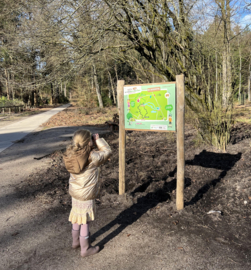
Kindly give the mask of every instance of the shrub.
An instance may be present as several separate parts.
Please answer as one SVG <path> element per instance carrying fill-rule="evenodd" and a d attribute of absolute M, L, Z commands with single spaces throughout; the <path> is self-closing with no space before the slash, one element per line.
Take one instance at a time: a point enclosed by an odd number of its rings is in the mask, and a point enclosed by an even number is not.
<path fill-rule="evenodd" d="M 90 109 L 88 108 L 79 108 L 78 111 L 79 114 L 90 115 L 91 113 Z"/>
<path fill-rule="evenodd" d="M 59 103 L 69 103 L 69 99 L 63 95 L 59 95 L 58 100 Z"/>
<path fill-rule="evenodd" d="M 233 124 L 233 113 L 232 100 L 229 101 L 228 109 L 223 108 L 221 101 L 216 101 L 210 106 L 205 102 L 201 99 L 197 98 L 197 103 L 192 104 L 188 99 L 186 99 L 187 103 L 191 110 L 186 114 L 186 119 L 190 118 L 190 122 L 193 122 L 194 127 L 198 130 L 198 132 L 202 139 L 206 143 L 211 144 L 217 148 L 225 151 L 226 147 L 230 140 L 230 134 L 231 128 Z"/>
<path fill-rule="evenodd" d="M 107 93 L 102 92 L 101 95 L 103 103 L 104 108 L 105 107 L 109 107 L 113 105 L 113 101 L 105 94 Z M 98 108 L 99 106 L 99 104 L 97 96 L 96 97 L 96 102 Z"/>
<path fill-rule="evenodd" d="M 106 109 L 104 108 L 99 108 L 101 107 L 97 108 L 96 107 L 96 111 L 95 109 L 96 113 L 98 113 L 106 114 Z"/>
<path fill-rule="evenodd" d="M 0 99 L 0 104 L 1 108 L 3 106 L 13 106 L 22 105 L 24 104 L 23 101 L 17 99 L 9 100 L 4 96 L 3 95 Z"/>
<path fill-rule="evenodd" d="M 104 107 L 109 107 L 113 105 L 113 101 L 107 96 L 105 94 L 102 98 Z"/>

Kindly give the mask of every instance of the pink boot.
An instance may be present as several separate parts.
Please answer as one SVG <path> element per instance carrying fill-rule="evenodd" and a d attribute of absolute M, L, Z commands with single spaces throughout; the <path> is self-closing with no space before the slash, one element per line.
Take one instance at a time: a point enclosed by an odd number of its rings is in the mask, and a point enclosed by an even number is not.
<path fill-rule="evenodd" d="M 79 247 L 80 245 L 79 237 L 80 231 L 80 226 L 78 224 L 73 224 L 72 229 L 72 248 L 75 249 Z M 78 225 L 78 229 L 77 230 L 77 225 Z"/>
<path fill-rule="evenodd" d="M 92 247 L 89 242 L 89 235 L 87 236 L 81 236 L 81 234 L 79 238 L 80 240 L 81 251 L 81 255 L 82 257 L 86 257 L 92 255 L 93 255 L 99 252 L 99 246 Z"/>

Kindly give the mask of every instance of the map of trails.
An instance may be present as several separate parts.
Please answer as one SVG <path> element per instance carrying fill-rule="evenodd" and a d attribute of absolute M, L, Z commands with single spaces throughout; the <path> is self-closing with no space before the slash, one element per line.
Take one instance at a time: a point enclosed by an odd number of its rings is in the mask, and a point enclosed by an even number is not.
<path fill-rule="evenodd" d="M 167 120 L 168 115 L 168 111 L 165 108 L 166 105 L 168 105 L 168 99 L 164 97 L 167 92 L 164 90 L 156 92 L 154 92 L 142 91 L 141 93 L 133 94 L 129 95 L 129 97 L 127 101 L 127 107 L 129 108 L 129 112 L 127 116 L 128 117 L 133 118 L 136 120 L 153 120 L 151 121 L 160 120 Z"/>
<path fill-rule="evenodd" d="M 175 130 L 175 84 L 169 84 L 144 85 L 140 86 L 139 85 L 124 87 L 125 124 L 125 128 L 130 129 L 134 129 L 167 130 Z"/>

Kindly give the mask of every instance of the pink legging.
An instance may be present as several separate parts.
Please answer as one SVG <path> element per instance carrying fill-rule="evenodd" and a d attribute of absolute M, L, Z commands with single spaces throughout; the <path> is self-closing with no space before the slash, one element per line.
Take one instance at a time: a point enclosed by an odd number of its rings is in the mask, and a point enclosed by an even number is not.
<path fill-rule="evenodd" d="M 80 230 L 80 236 L 85 236 L 85 237 L 89 235 L 89 223 L 85 224 L 83 224 L 81 225 L 81 229 L 80 229 L 80 225 L 76 223 L 74 224 L 72 224 L 72 229 L 75 231 L 79 231 L 79 228 Z"/>

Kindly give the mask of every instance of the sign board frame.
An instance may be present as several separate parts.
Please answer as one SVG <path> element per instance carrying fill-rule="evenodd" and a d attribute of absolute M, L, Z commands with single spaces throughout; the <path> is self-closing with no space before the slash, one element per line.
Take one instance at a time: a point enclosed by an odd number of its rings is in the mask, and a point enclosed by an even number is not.
<path fill-rule="evenodd" d="M 177 170 L 176 201 L 176 205 L 178 211 L 184 208 L 184 182 L 185 164 L 184 141 L 185 115 L 185 96 L 184 75 L 182 74 L 176 76 L 176 81 L 171 83 L 176 83 L 176 123 L 177 145 Z M 124 88 L 125 84 L 124 80 L 119 80 L 117 84 L 118 101 L 119 115 L 119 194 L 121 195 L 125 194 L 125 154 L 126 138 L 125 131 L 129 129 L 125 129 L 124 104 Z M 150 130 L 155 132 L 159 132 L 159 130 Z M 141 131 L 138 129 L 134 129 L 132 130 Z M 151 85 L 157 85 L 155 84 L 148 84 Z M 143 130 L 146 131 L 151 131 L 149 130 Z M 162 84 L 167 84 L 166 82 Z M 168 132 L 167 130 L 163 132 Z"/>
<path fill-rule="evenodd" d="M 125 130 L 143 131 L 164 132 L 176 132 L 177 120 L 176 122 L 177 116 L 177 98 L 176 83 L 174 82 L 164 82 L 160 83 L 141 84 L 129 85 L 124 85 L 124 110 L 125 126 Z M 133 91 L 131 90 L 133 95 L 137 93 L 145 92 L 147 91 L 151 93 L 150 98 L 154 95 L 153 99 L 155 99 L 158 104 L 159 108 L 152 111 L 156 113 L 157 109 L 157 116 L 159 111 L 165 110 L 165 108 L 161 108 L 155 96 L 160 91 L 166 90 L 168 94 L 170 91 L 173 96 L 172 97 L 172 104 L 169 104 L 173 106 L 172 114 L 174 114 L 172 118 L 172 122 L 174 122 L 174 126 L 169 127 L 171 126 L 168 124 L 168 119 L 165 120 L 167 121 L 159 120 L 152 120 L 154 121 L 146 120 L 148 121 L 142 120 L 136 120 L 130 123 L 136 124 L 139 124 L 145 126 L 145 127 L 149 125 L 150 127 L 153 125 L 159 126 L 160 128 L 166 126 L 166 130 L 163 130 L 151 128 L 142 128 L 144 129 L 136 128 L 128 128 L 127 122 L 131 122 L 126 119 L 127 112 L 131 112 L 132 108 L 128 109 L 127 106 L 128 100 L 126 103 L 125 97 L 129 97 L 129 93 L 126 94 L 125 91 L 128 89 L 136 89 Z M 174 89 L 171 88 L 168 92 L 168 85 L 173 86 L 174 86 Z M 148 90 L 154 88 L 158 88 L 157 91 L 153 90 L 154 92 Z M 143 97 L 142 97 L 138 99 L 135 103 L 138 102 L 140 103 Z M 149 107 L 155 105 L 151 102 L 147 102 L 151 104 L 147 106 Z M 128 104 L 128 107 L 130 107 L 130 104 Z M 166 87 L 167 89 L 162 89 Z M 169 112 L 168 115 L 170 115 Z"/>

